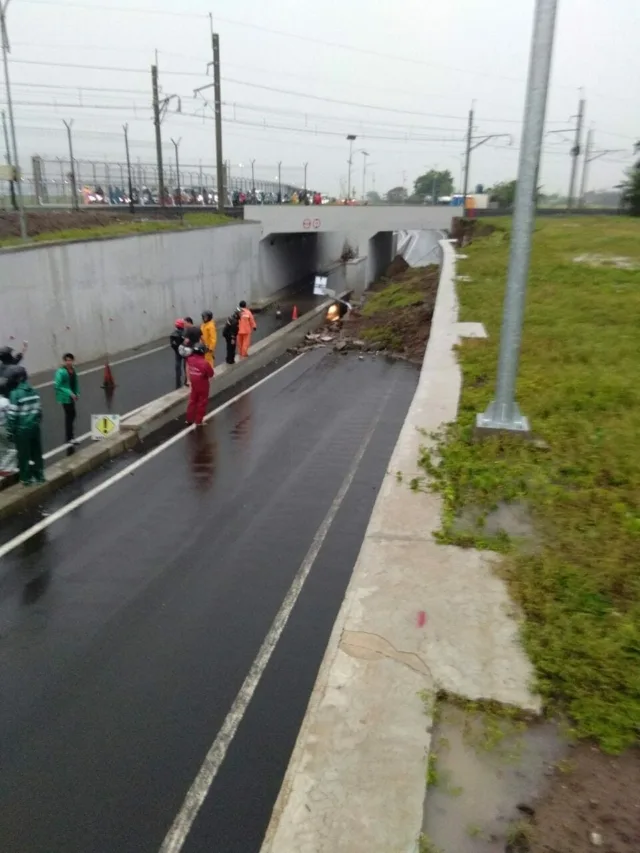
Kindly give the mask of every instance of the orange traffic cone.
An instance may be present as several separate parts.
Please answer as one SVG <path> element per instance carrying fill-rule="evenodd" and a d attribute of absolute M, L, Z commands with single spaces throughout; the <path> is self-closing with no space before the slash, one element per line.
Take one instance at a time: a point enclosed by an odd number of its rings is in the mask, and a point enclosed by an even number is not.
<path fill-rule="evenodd" d="M 105 364 L 103 376 L 103 382 L 102 389 L 111 389 L 115 388 L 115 382 L 111 368 L 109 362 L 106 362 Z"/>
<path fill-rule="evenodd" d="M 292 321 L 297 320 L 299 316 L 297 305 L 293 305 L 292 317 Z"/>

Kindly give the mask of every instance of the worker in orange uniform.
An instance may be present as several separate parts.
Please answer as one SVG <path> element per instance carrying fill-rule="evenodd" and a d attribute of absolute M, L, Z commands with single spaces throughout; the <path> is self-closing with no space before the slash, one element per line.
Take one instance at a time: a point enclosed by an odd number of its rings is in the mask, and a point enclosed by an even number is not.
<path fill-rule="evenodd" d="M 211 311 L 205 311 L 202 313 L 201 338 L 202 342 L 206 348 L 205 358 L 212 368 L 214 367 L 214 356 L 217 339 L 217 332 L 213 319 L 213 315 Z"/>
<path fill-rule="evenodd" d="M 257 326 L 253 314 L 247 307 L 246 301 L 242 300 L 239 304 L 239 310 L 240 316 L 238 325 L 237 344 L 240 357 L 247 358 L 250 345 L 252 332 L 256 330 Z"/>

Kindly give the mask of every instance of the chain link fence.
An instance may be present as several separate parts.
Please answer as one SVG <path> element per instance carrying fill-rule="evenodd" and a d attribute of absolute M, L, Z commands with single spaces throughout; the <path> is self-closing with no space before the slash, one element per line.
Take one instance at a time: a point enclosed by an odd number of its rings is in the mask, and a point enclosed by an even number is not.
<path fill-rule="evenodd" d="M 126 162 L 74 159 L 75 182 L 79 205 L 129 205 L 129 176 Z M 31 158 L 31 169 L 22 173 L 22 188 L 25 206 L 74 206 L 71 160 L 63 158 L 48 159 L 36 155 Z M 215 166 L 200 164 L 180 164 L 179 175 L 173 165 L 167 164 L 163 169 L 166 205 L 194 205 L 211 206 L 217 204 L 217 176 Z M 245 203 L 275 203 L 289 200 L 295 193 L 300 194 L 304 188 L 288 183 L 233 175 L 229 166 L 224 180 L 228 197 L 224 204 L 233 205 Z M 131 181 L 133 201 L 137 205 L 160 205 L 157 164 L 138 160 L 131 162 Z M 12 203 L 9 183 L 4 181 L 1 198 L 4 209 L 11 209 Z"/>

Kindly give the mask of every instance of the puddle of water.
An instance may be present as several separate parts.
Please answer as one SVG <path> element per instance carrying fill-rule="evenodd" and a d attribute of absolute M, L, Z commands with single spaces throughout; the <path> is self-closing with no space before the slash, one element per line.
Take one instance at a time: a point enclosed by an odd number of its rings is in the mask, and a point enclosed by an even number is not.
<path fill-rule="evenodd" d="M 433 747 L 428 789 L 426 793 L 423 832 L 435 849 L 444 853 L 504 853 L 519 822 L 527 822 L 526 809 L 537 799 L 552 768 L 566 753 L 568 745 L 559 737 L 556 725 L 544 722 L 528 724 L 490 714 L 470 713 L 450 705 L 441 705 L 433 734 Z"/>

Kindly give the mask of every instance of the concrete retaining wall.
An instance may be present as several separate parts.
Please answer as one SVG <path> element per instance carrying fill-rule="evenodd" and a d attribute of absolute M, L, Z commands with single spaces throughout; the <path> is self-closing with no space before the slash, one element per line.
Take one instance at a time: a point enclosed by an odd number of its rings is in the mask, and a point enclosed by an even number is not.
<path fill-rule="evenodd" d="M 33 373 L 53 368 L 64 351 L 73 351 L 79 361 L 90 361 L 169 334 L 173 318 L 188 313 L 196 318 L 203 309 L 211 309 L 216 317 L 225 317 L 240 299 L 263 301 L 278 276 L 272 275 L 263 280 L 259 264 L 260 226 L 247 223 L 223 227 L 130 236 L 125 238 L 64 243 L 17 250 L 5 250 L 0 253 L 0 342 L 29 340 L 28 370 Z M 289 282 L 279 280 L 279 288 Z"/>

